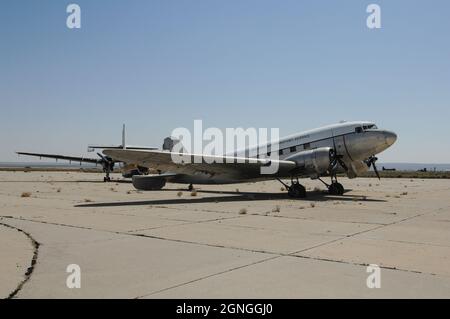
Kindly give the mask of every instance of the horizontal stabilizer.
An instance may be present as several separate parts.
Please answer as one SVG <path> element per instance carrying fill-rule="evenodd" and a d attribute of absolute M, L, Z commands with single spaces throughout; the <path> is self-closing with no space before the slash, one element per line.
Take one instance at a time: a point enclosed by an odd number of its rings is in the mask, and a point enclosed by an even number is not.
<path fill-rule="evenodd" d="M 139 150 L 156 150 L 159 148 L 155 147 L 144 146 L 132 145 L 127 145 L 124 147 L 121 145 L 112 146 L 110 145 L 89 145 L 88 148 L 88 152 L 92 152 L 96 149 L 120 149 Z"/>

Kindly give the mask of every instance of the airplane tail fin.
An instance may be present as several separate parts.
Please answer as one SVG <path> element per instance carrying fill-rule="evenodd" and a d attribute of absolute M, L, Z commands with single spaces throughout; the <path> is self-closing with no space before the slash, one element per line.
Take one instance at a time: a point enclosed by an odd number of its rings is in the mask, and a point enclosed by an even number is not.
<path fill-rule="evenodd" d="M 125 124 L 123 124 L 122 133 L 122 141 L 121 145 L 88 145 L 88 152 L 92 152 L 96 149 L 122 149 L 141 150 L 155 150 L 158 148 L 154 147 L 142 146 L 130 145 L 126 145 L 126 128 Z"/>
<path fill-rule="evenodd" d="M 125 136 L 126 138 L 125 133 L 126 135 L 125 130 L 125 124 L 123 124 L 122 135 L 122 145 L 123 149 L 126 149 L 126 145 L 125 138 L 126 140 Z"/>

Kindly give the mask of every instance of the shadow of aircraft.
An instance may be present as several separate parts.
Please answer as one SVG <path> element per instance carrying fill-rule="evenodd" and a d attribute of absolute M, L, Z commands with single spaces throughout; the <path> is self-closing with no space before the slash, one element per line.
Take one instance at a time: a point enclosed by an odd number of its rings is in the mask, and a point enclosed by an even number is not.
<path fill-rule="evenodd" d="M 193 197 L 189 198 L 181 198 L 153 200 L 114 202 L 79 204 L 73 207 L 108 207 L 131 206 L 156 205 L 196 204 L 197 203 L 217 203 L 234 202 L 257 201 L 280 200 L 316 201 L 331 201 L 335 200 L 344 201 L 352 201 L 381 202 L 386 202 L 386 200 L 365 198 L 367 199 L 362 199 L 361 196 L 351 195 L 343 195 L 339 196 L 335 195 L 329 195 L 328 193 L 319 191 L 312 191 L 307 193 L 307 197 L 305 198 L 294 199 L 288 196 L 287 192 L 279 193 L 238 192 L 234 191 L 223 191 L 201 190 L 196 190 L 197 193 L 214 194 L 226 195 L 224 196 L 215 196 L 199 198 Z M 179 191 L 182 189 L 162 189 L 161 191 Z M 347 193 L 352 190 L 346 190 Z"/>

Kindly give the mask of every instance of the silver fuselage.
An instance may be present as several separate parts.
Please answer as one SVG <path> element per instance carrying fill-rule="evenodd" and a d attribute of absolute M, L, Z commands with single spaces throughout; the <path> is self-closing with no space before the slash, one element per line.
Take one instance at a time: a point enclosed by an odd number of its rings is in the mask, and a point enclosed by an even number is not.
<path fill-rule="evenodd" d="M 323 127 L 291 135 L 280 139 L 277 146 L 274 146 L 274 151 L 278 153 L 278 158 L 282 160 L 286 159 L 306 150 L 328 147 L 332 148 L 337 154 L 342 156 L 342 159 L 348 168 L 347 174 L 349 178 L 353 178 L 368 170 L 368 166 L 363 162 L 371 156 L 381 153 L 393 144 L 396 140 L 397 136 L 394 132 L 377 128 L 375 124 L 371 122 L 361 121 L 356 122 L 346 122 Z M 190 175 L 178 176 L 172 180 L 172 182 L 206 184 L 215 184 L 245 182 L 251 180 L 246 178 L 238 179 L 234 176 L 227 176 L 227 174 L 222 174 L 214 176 L 198 174 L 199 175 Z M 238 156 L 265 158 L 273 156 L 270 143 L 236 152 Z M 289 172 L 281 171 L 275 175 L 262 175 L 256 179 L 252 177 L 251 181 L 260 180 L 268 180 L 277 177 L 291 177 Z M 311 177 L 310 175 L 306 175 L 298 177 Z"/>

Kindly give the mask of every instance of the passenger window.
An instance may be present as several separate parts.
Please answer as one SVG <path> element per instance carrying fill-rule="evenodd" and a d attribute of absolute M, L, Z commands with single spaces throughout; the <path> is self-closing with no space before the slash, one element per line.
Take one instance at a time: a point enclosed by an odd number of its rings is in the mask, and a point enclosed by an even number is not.
<path fill-rule="evenodd" d="M 306 150 L 311 148 L 310 143 L 305 143 L 303 146 L 304 149 Z"/>
<path fill-rule="evenodd" d="M 271 154 L 271 152 L 268 152 L 267 155 L 269 158 Z"/>
<path fill-rule="evenodd" d="M 290 152 L 296 152 L 296 146 L 292 146 L 294 147 L 290 147 Z"/>
<path fill-rule="evenodd" d="M 360 127 L 356 127 L 355 130 L 356 133 L 362 133 L 362 128 Z"/>
<path fill-rule="evenodd" d="M 279 155 L 283 155 L 283 150 L 281 148 L 279 151 Z"/>

